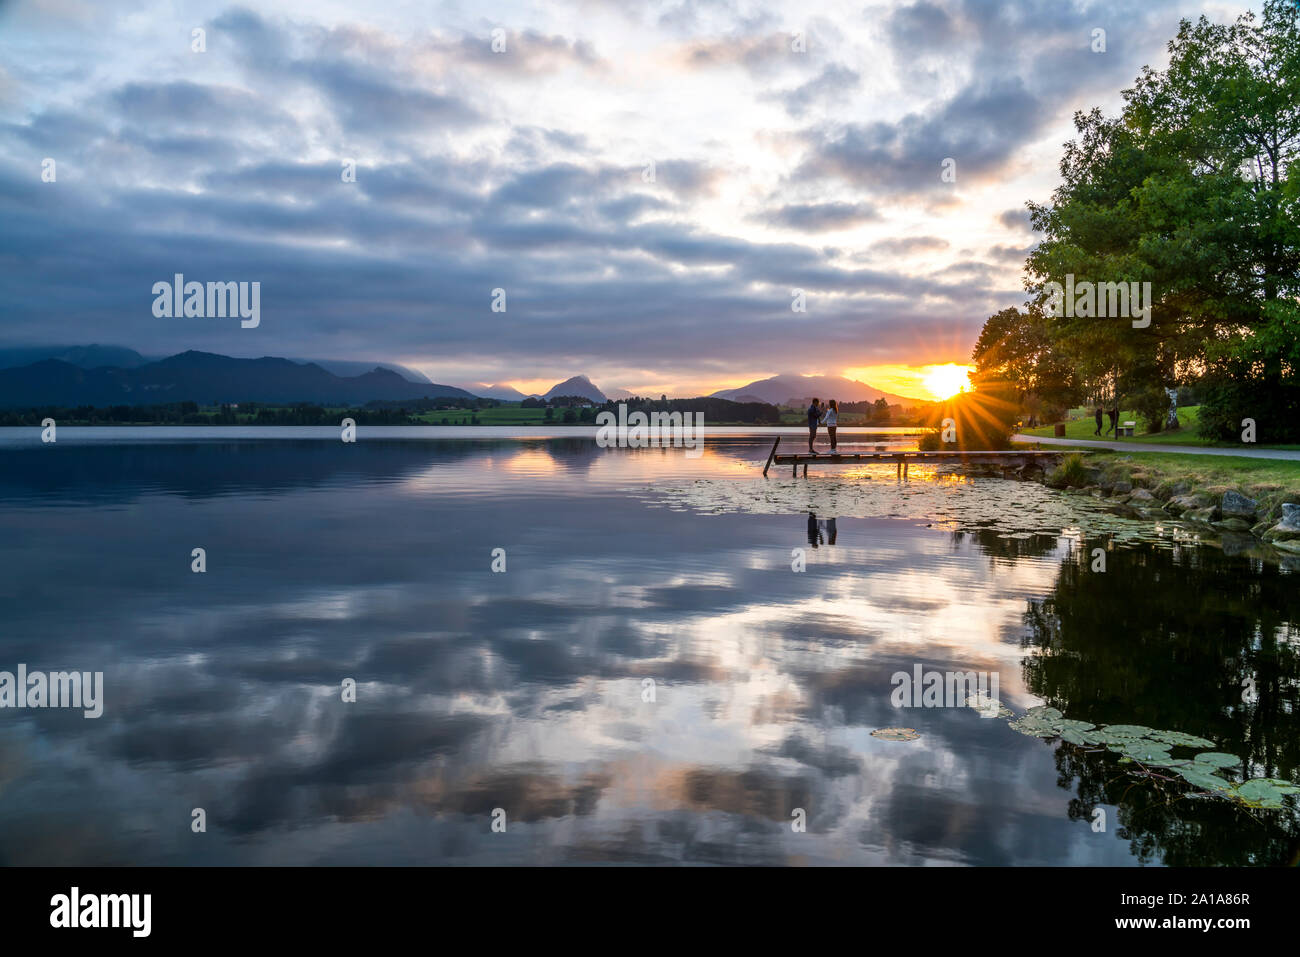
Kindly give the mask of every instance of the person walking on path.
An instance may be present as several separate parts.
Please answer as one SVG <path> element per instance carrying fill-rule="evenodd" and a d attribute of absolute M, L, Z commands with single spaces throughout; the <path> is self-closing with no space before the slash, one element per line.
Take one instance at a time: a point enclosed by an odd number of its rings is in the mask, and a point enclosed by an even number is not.
<path fill-rule="evenodd" d="M 814 443 L 816 436 L 818 425 L 821 419 L 822 411 L 819 398 L 814 397 L 807 411 L 807 417 L 809 432 L 809 453 L 814 455 L 818 454 L 814 447 Z"/>
<path fill-rule="evenodd" d="M 1103 414 L 1103 410 L 1099 405 L 1095 410 L 1095 417 L 1096 427 L 1094 435 L 1098 436 L 1102 436 Z"/>
<path fill-rule="evenodd" d="M 1109 425 L 1105 434 L 1109 434 L 1114 429 L 1116 436 L 1118 438 L 1118 428 L 1119 411 L 1117 403 L 1108 413 Z"/>

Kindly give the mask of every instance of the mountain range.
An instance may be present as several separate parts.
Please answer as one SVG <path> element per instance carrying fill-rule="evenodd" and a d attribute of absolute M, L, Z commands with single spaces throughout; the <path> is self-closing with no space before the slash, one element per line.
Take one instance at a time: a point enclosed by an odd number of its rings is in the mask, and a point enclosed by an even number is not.
<path fill-rule="evenodd" d="M 711 397 L 739 401 L 759 401 L 775 405 L 804 404 L 813 396 L 843 402 L 876 401 L 882 397 L 890 404 L 912 405 L 924 401 L 883 391 L 860 381 L 838 376 L 806 376 L 793 373 L 783 373 L 736 388 L 717 391 Z"/>
<path fill-rule="evenodd" d="M 252 402 L 284 404 L 298 402 L 354 405 L 381 399 L 396 400 L 445 397 L 473 398 L 471 393 L 451 386 L 410 381 L 391 369 L 375 367 L 357 376 L 339 376 L 314 363 L 298 363 L 282 358 L 243 359 L 190 350 L 174 356 L 129 367 L 100 365 L 88 369 L 59 358 L 46 358 L 27 365 L 0 369 L 0 407 L 144 405 L 189 401 L 202 404 Z"/>
<path fill-rule="evenodd" d="M 475 383 L 466 388 L 432 382 L 423 373 L 400 365 L 339 360 L 307 360 L 272 357 L 249 359 L 192 351 L 164 358 L 149 358 L 128 347 L 95 345 L 83 346 L 19 347 L 0 348 L 0 407 L 144 405 L 191 400 L 202 404 L 248 402 L 284 404 L 296 402 L 359 405 L 374 400 L 485 397 L 517 402 L 529 396 L 506 384 Z M 834 376 L 806 376 L 788 373 L 713 393 L 714 398 L 774 404 L 802 403 L 813 395 L 849 402 L 885 400 L 892 404 L 915 404 L 918 400 L 886 392 L 855 380 Z M 540 397 L 581 396 L 597 403 L 632 397 L 625 389 L 603 392 L 586 375 L 576 375 L 556 384 Z"/>

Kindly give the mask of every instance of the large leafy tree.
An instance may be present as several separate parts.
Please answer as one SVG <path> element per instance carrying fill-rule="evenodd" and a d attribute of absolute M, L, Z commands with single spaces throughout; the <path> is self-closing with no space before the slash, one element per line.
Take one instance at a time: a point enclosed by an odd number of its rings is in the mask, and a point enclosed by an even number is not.
<path fill-rule="evenodd" d="M 1219 439 L 1237 435 L 1241 417 L 1257 419 L 1260 439 L 1294 438 L 1300 431 L 1300 205 L 1300 179 L 1292 171 L 1300 145 L 1300 12 L 1292 2 L 1266 0 L 1262 15 L 1247 14 L 1230 24 L 1182 21 L 1165 71 L 1146 68 L 1125 96 L 1122 115 L 1110 119 L 1097 110 L 1075 115 L 1078 138 L 1067 145 L 1061 164 L 1062 182 L 1048 205 L 1029 204 L 1034 224 L 1045 236 L 1025 265 L 1030 308 L 1023 321 L 1032 328 L 1047 299 L 1046 284 L 1073 275 L 1075 282 L 1150 282 L 1153 300 L 1150 326 L 1136 329 L 1126 318 L 1049 318 L 1044 331 L 1047 352 L 1074 371 L 1074 385 L 1090 398 L 1138 397 L 1182 381 L 1206 381 L 1202 427 Z"/>

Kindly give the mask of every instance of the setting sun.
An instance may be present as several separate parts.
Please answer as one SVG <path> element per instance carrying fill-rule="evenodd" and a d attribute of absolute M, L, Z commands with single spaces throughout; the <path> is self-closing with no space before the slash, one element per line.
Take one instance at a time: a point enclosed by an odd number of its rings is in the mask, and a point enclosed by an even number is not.
<path fill-rule="evenodd" d="M 949 363 L 949 364 L 928 367 L 922 380 L 923 386 L 935 400 L 945 399 L 970 389 L 968 374 L 974 367 Z"/>

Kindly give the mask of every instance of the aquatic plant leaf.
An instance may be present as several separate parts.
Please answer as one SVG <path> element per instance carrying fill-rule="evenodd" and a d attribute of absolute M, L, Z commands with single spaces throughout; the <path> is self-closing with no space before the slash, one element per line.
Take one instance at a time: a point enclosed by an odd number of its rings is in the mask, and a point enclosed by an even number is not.
<path fill-rule="evenodd" d="M 1026 716 L 1015 721 L 1009 722 L 1009 726 L 1020 733 L 1028 735 L 1055 736 L 1056 732 L 1052 726 L 1041 721 L 1035 720 Z"/>
<path fill-rule="evenodd" d="M 1069 728 L 1065 728 L 1060 731 L 1060 736 L 1063 740 L 1075 745 L 1083 745 L 1088 743 L 1079 732 Z"/>
<path fill-rule="evenodd" d="M 1048 706 L 1036 706 L 1028 709 L 1026 715 L 1030 717 L 1048 720 L 1058 720 L 1064 717 L 1062 712 L 1055 708 Z"/>
<path fill-rule="evenodd" d="M 1207 790 L 1220 791 L 1226 791 L 1231 790 L 1231 785 L 1225 780 L 1215 775 L 1205 768 L 1199 767 L 1194 762 L 1189 765 L 1175 769 L 1175 773 L 1179 775 L 1190 784 Z"/>
<path fill-rule="evenodd" d="M 1135 737 L 1144 737 L 1152 733 L 1153 729 L 1144 726 L 1115 724 L 1117 725 L 1103 725 L 1103 730 L 1115 735 Z"/>
<path fill-rule="evenodd" d="M 1176 746 L 1196 748 L 1210 748 L 1214 746 L 1212 742 L 1197 736 L 1175 731 L 1156 731 L 1148 735 L 1149 738 Z"/>
<path fill-rule="evenodd" d="M 1078 732 L 1083 732 L 1090 731 L 1095 727 L 1092 723 L 1070 719 L 1060 719 L 1052 722 L 1053 726 L 1059 729 L 1069 729 Z"/>
<path fill-rule="evenodd" d="M 1143 763 L 1158 764 L 1171 760 L 1167 745 L 1163 745 L 1157 742 L 1147 742 L 1143 741 L 1130 745 L 1123 746 L 1122 750 L 1123 754 Z"/>
<path fill-rule="evenodd" d="M 1111 745 L 1121 745 L 1127 743 L 1132 743 L 1141 740 L 1132 736 L 1120 735 L 1116 735 L 1107 731 L 1098 730 L 1089 733 L 1100 743 Z"/>
<path fill-rule="evenodd" d="M 968 696 L 965 703 L 969 707 L 981 712 L 982 716 L 1007 718 L 1012 717 L 1014 713 L 1001 704 L 999 700 L 982 693 L 976 693 Z"/>
<path fill-rule="evenodd" d="M 885 728 L 876 729 L 871 732 L 871 736 L 875 737 L 882 740 L 893 741 L 909 741 L 918 739 L 921 735 L 912 728 L 893 727 Z"/>
<path fill-rule="evenodd" d="M 1229 767 L 1241 764 L 1242 759 L 1234 755 L 1222 752 L 1203 752 L 1195 755 L 1194 761 L 1217 768 Z"/>
<path fill-rule="evenodd" d="M 1249 802 L 1258 803 L 1266 807 L 1283 807 L 1282 797 L 1289 791 L 1279 787 L 1269 779 L 1254 779 L 1235 786 L 1234 791 L 1241 798 Z"/>

